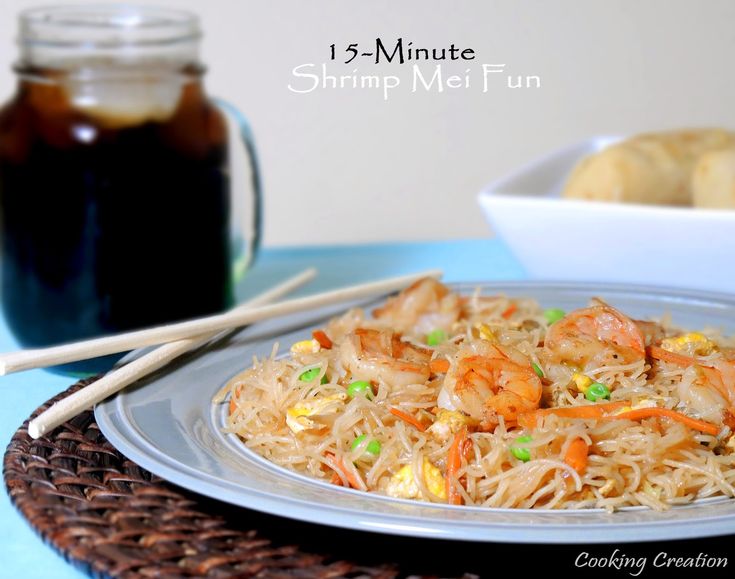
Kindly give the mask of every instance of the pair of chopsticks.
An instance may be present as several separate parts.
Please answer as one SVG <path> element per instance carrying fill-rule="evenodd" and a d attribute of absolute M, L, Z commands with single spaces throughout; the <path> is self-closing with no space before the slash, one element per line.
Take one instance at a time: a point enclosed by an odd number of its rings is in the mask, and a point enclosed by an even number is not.
<path fill-rule="evenodd" d="M 161 368 L 176 358 L 207 343 L 218 336 L 220 332 L 232 330 L 255 322 L 343 302 L 397 291 L 424 277 L 441 277 L 442 272 L 434 270 L 367 283 L 273 304 L 277 300 L 314 278 L 317 270 L 308 269 L 226 313 L 168 325 L 48 348 L 17 351 L 0 355 L 0 376 L 19 371 L 62 364 L 149 346 L 163 345 L 110 372 L 98 380 L 54 404 L 29 423 L 28 432 L 33 439 L 37 438 L 141 378 Z"/>

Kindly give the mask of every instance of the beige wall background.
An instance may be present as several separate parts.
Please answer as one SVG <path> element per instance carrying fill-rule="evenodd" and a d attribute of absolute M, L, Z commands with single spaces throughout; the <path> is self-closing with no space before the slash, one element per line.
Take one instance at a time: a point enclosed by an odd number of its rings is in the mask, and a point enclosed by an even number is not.
<path fill-rule="evenodd" d="M 609 0 L 404 1 L 286 0 L 159 0 L 154 4 L 186 8 L 200 14 L 204 23 L 203 55 L 210 68 L 207 81 L 210 92 L 233 102 L 248 115 L 257 137 L 265 187 L 265 243 L 269 246 L 484 237 L 491 234 L 476 205 L 475 195 L 486 183 L 555 148 L 597 134 L 623 134 L 682 126 L 732 125 L 735 99 L 732 60 L 735 49 L 735 2 L 728 0 Z M 293 68 L 299 64 L 328 62 L 330 43 L 368 45 L 378 36 L 389 42 L 401 37 L 419 47 L 469 46 L 478 55 L 471 67 L 484 63 L 506 63 L 508 73 L 541 76 L 543 86 L 535 90 L 458 90 L 439 93 L 396 90 L 387 103 L 376 90 L 319 90 L 303 95 L 288 91 Z M 14 81 L 10 67 L 15 55 L 16 13 L 38 3 L 25 0 L 0 0 L 0 95 L 11 95 Z M 336 74 L 396 74 L 409 83 L 409 65 L 328 64 Z M 463 72 L 467 64 L 446 66 L 445 71 Z"/>

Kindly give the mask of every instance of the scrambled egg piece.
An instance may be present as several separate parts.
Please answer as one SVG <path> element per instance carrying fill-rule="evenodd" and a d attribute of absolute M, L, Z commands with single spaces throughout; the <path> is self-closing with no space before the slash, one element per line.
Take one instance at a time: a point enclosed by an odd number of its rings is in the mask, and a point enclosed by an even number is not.
<path fill-rule="evenodd" d="M 387 494 L 392 497 L 410 499 L 419 497 L 420 492 L 418 485 L 415 480 L 412 467 L 408 464 L 399 469 L 391 478 L 386 489 Z M 442 499 L 446 499 L 447 497 L 444 479 L 440 470 L 430 462 L 428 458 L 424 457 L 423 464 L 423 469 L 424 483 L 431 493 Z"/>
<path fill-rule="evenodd" d="M 655 400 L 647 398 L 643 398 L 637 403 L 631 406 L 625 406 L 618 409 L 612 414 L 616 415 L 628 412 L 635 410 L 646 408 L 653 408 L 658 406 Z"/>
<path fill-rule="evenodd" d="M 494 344 L 499 342 L 498 341 L 497 337 L 491 328 L 485 324 L 481 323 L 476 323 L 475 327 L 481 339 L 488 341 Z"/>
<path fill-rule="evenodd" d="M 701 333 L 692 332 L 674 337 L 664 339 L 661 344 L 662 348 L 668 351 L 687 355 L 691 356 L 695 355 L 704 356 L 710 355 L 717 350 L 717 345 Z"/>
<path fill-rule="evenodd" d="M 643 483 L 642 491 L 656 499 L 660 499 L 662 492 L 661 488 L 652 484 L 647 480 Z"/>
<path fill-rule="evenodd" d="M 451 435 L 455 434 L 464 426 L 468 424 L 468 417 L 458 411 L 453 410 L 439 409 L 436 419 L 432 425 L 428 429 L 434 438 L 442 442 L 448 440 Z"/>
<path fill-rule="evenodd" d="M 572 380 L 575 384 L 578 390 L 584 394 L 586 392 L 590 385 L 595 382 L 587 375 L 576 372 L 572 375 Z"/>
<path fill-rule="evenodd" d="M 320 351 L 321 347 L 320 343 L 314 339 L 308 339 L 310 340 L 305 340 L 294 343 L 291 347 L 291 353 L 296 354 L 318 353 Z"/>
<path fill-rule="evenodd" d="M 305 430 L 322 427 L 308 417 L 314 416 L 337 413 L 348 396 L 343 392 L 324 397 L 320 397 L 306 401 L 301 401 L 286 410 L 286 422 L 289 428 L 296 434 Z"/>

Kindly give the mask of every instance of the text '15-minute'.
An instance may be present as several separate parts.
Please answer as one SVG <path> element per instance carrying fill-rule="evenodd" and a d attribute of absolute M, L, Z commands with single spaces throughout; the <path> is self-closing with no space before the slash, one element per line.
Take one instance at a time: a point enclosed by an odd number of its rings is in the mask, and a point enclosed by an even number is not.
<path fill-rule="evenodd" d="M 381 62 L 402 64 L 406 62 L 417 61 L 439 61 L 450 60 L 455 61 L 462 60 L 467 61 L 474 60 L 475 56 L 474 50 L 470 48 L 461 49 L 456 47 L 453 42 L 448 48 L 417 48 L 413 46 L 413 42 L 404 43 L 403 39 L 399 38 L 392 44 L 388 48 L 380 38 L 376 38 L 374 44 L 362 52 L 358 43 L 349 44 L 343 51 L 338 49 L 335 44 L 330 44 L 330 60 L 337 60 L 337 54 L 344 52 L 345 58 L 344 63 L 348 64 L 359 57 L 372 60 L 375 65 Z"/>

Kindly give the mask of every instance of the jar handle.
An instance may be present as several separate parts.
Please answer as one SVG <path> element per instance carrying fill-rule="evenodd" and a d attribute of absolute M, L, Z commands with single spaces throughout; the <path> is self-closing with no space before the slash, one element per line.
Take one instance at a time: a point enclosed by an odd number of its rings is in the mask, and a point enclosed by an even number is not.
<path fill-rule="evenodd" d="M 227 120 L 231 187 L 231 242 L 233 277 L 234 283 L 239 282 L 253 262 L 260 247 L 262 232 L 262 181 L 253 133 L 249 123 L 245 117 L 235 106 L 224 100 L 217 98 L 212 100 Z M 244 155 L 236 154 L 238 144 L 244 148 Z M 243 167 L 243 157 L 246 161 Z"/>

